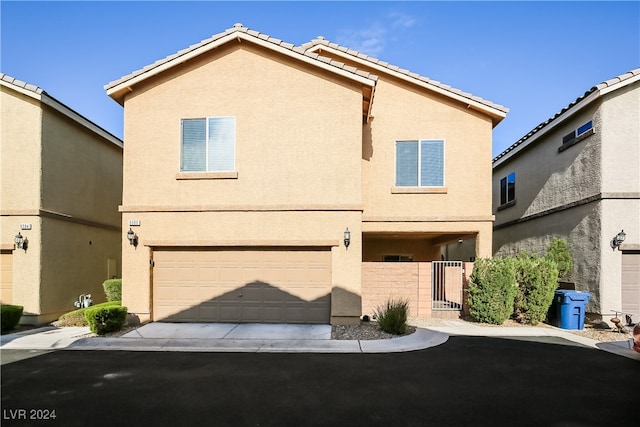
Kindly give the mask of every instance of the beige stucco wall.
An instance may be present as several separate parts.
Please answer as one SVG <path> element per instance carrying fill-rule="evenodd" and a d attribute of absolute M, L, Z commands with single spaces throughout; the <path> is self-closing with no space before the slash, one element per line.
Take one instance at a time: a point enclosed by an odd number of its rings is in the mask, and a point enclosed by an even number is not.
<path fill-rule="evenodd" d="M 75 309 L 73 304 L 81 293 L 92 293 L 96 302 L 105 301 L 101 283 L 111 275 L 119 275 L 121 215 L 118 211 L 122 192 L 122 153 L 121 148 L 52 107 L 48 103 L 66 108 L 47 98 L 46 103 L 2 86 L 2 168 L 1 195 L 2 227 L 1 240 L 2 248 L 13 248 L 13 238 L 20 229 L 20 224 L 31 224 L 31 230 L 22 230 L 21 234 L 29 240 L 28 251 L 13 249 L 13 303 L 25 306 L 21 323 L 38 324 L 55 320 L 63 313 Z M 114 271 L 106 272 L 109 258 L 116 267 Z"/>
<path fill-rule="evenodd" d="M 40 180 L 41 162 L 40 151 L 42 111 L 38 101 L 0 85 L 0 94 L 1 122 L 0 133 L 1 140 L 0 149 L 0 181 L 0 210 L 4 213 L 10 211 L 36 211 L 40 206 Z M 13 237 L 7 241 L 4 235 L 1 243 L 13 243 Z"/>
<path fill-rule="evenodd" d="M 362 95 L 360 85 L 263 50 L 244 42 L 220 48 L 137 87 L 125 99 L 125 147 L 123 213 L 123 227 L 128 229 L 129 220 L 140 220 L 142 225 L 133 228 L 140 238 L 138 248 L 131 247 L 123 234 L 123 303 L 143 321 L 150 317 L 152 271 L 149 264 L 154 246 L 332 246 L 332 321 L 348 322 L 360 316 L 361 206 L 361 183 Z M 187 117 L 235 116 L 236 120 L 236 176 L 229 179 L 216 179 L 215 174 L 180 174 L 180 120 Z M 351 231 L 352 243 L 347 250 L 341 242 L 346 227 Z"/>
<path fill-rule="evenodd" d="M 364 191 L 365 217 L 432 217 L 443 218 L 491 216 L 491 153 L 492 125 L 490 119 L 445 99 L 431 95 L 425 90 L 420 91 L 398 81 L 382 78 L 378 81 L 372 111 L 373 119 L 371 123 L 371 156 L 363 160 Z M 410 140 L 427 139 L 444 140 L 445 150 L 445 194 L 391 194 L 395 183 L 395 141 L 400 140 Z"/>
<path fill-rule="evenodd" d="M 425 242 L 427 247 L 415 252 L 419 258 L 438 259 L 442 246 L 463 236 L 478 235 L 474 256 L 491 256 L 492 227 L 491 194 L 491 168 L 492 122 L 490 118 L 462 104 L 396 78 L 379 70 L 323 50 L 322 54 L 369 72 L 378 76 L 369 123 L 365 125 L 362 143 L 363 197 L 363 230 L 373 233 L 396 233 L 401 240 L 408 237 L 406 233 L 432 233 Z M 419 139 L 443 140 L 445 148 L 445 188 L 420 189 L 412 193 L 405 188 L 395 189 L 395 141 L 400 140 L 414 140 Z M 374 252 L 377 257 L 380 251 L 375 248 L 365 248 L 366 253 Z"/>
<path fill-rule="evenodd" d="M 312 68 L 304 67 L 289 59 L 266 54 L 248 42 L 220 48 L 166 75 L 153 79 L 127 96 L 125 102 L 125 173 L 124 206 L 263 205 L 328 205 L 361 203 L 360 158 L 362 128 L 360 115 L 362 98 L 360 86 L 320 73 Z M 236 168 L 239 178 L 226 180 L 176 180 L 180 165 L 180 119 L 231 115 L 236 118 Z"/>

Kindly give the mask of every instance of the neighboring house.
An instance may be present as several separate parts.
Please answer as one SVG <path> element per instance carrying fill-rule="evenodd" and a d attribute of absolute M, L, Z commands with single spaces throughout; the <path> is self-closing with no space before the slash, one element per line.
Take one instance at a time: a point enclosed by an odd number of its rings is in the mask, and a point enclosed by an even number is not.
<path fill-rule="evenodd" d="M 636 322 L 640 317 L 640 69 L 635 69 L 593 87 L 553 117 L 539 125 L 493 160 L 493 204 L 496 217 L 494 229 L 494 252 L 496 256 L 514 254 L 521 250 L 543 254 L 548 244 L 554 236 L 567 240 L 574 259 L 574 268 L 564 286 L 590 292 L 592 296 L 586 311 L 607 318 L 612 316 L 614 310 L 632 313 Z M 623 229 L 627 239 L 617 248 L 611 243 Z"/>
<path fill-rule="evenodd" d="M 55 99 L 40 88 L 0 73 L 1 128 L 0 223 L 1 276 L 0 295 L 1 303 L 11 303 L 24 306 L 22 324 L 42 324 L 56 319 L 62 314 L 75 309 L 74 303 L 81 294 L 91 294 L 95 302 L 105 302 L 102 284 L 106 278 L 120 277 L 121 251 L 121 216 L 118 210 L 122 192 L 122 141 Z M 15 242 L 18 235 L 22 237 L 22 242 Z"/>
<path fill-rule="evenodd" d="M 491 144 L 493 127 L 506 116 L 506 108 L 318 38 L 299 47 L 238 25 L 105 86 L 108 95 L 124 107 L 125 143 L 123 223 L 133 239 L 123 242 L 123 299 L 130 312 L 145 320 L 314 323 L 354 323 L 368 309 L 364 274 L 368 262 L 413 261 L 412 267 L 441 258 L 444 245 L 464 238 L 473 241 L 473 256 L 490 256 L 492 239 L 491 189 Z M 428 294 L 418 297 L 418 280 L 413 280 L 412 303 L 419 304 Z M 387 296 L 401 291 L 387 287 Z M 427 310 L 413 315 L 427 316 Z"/>

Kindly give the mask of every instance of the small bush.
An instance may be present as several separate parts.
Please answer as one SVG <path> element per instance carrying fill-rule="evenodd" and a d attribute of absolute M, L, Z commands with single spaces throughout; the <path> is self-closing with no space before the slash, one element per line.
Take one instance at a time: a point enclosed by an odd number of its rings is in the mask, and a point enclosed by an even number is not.
<path fill-rule="evenodd" d="M 518 289 L 514 305 L 514 315 L 519 322 L 527 324 L 534 325 L 544 320 L 552 303 L 557 288 L 558 270 L 556 263 L 549 259 L 540 257 L 522 252 L 515 258 L 516 270 L 516 281 Z"/>
<path fill-rule="evenodd" d="M 558 272 L 558 276 L 557 279 L 563 279 L 573 270 L 573 258 L 568 248 L 567 240 L 559 239 L 554 237 L 548 246 L 545 258 L 556 263 Z"/>
<path fill-rule="evenodd" d="M 122 279 L 109 279 L 103 282 L 103 288 L 107 298 L 107 301 L 122 301 Z"/>
<path fill-rule="evenodd" d="M 85 312 L 85 316 L 90 329 L 94 333 L 101 335 L 111 332 L 119 331 L 125 323 L 128 308 L 120 306 L 97 306 L 87 308 Z"/>
<path fill-rule="evenodd" d="M 4 333 L 8 332 L 12 330 L 16 327 L 19 322 L 23 312 L 23 306 L 3 304 L 0 306 L 0 310 L 1 332 Z"/>
<path fill-rule="evenodd" d="M 468 290 L 469 298 L 469 313 L 476 321 L 493 324 L 501 324 L 510 317 L 513 312 L 516 292 L 515 279 L 515 266 L 513 260 L 508 258 L 502 259 L 480 258 L 475 261 Z"/>
<path fill-rule="evenodd" d="M 402 335 L 406 333 L 408 329 L 407 318 L 408 317 L 409 301 L 402 299 L 389 299 L 385 305 L 376 308 L 375 312 L 380 329 L 385 332 L 397 335 Z"/>
<path fill-rule="evenodd" d="M 85 313 L 87 309 L 98 307 L 103 307 L 120 306 L 122 302 L 118 301 L 108 302 L 99 304 L 85 308 L 78 309 L 64 314 L 59 318 L 57 324 L 62 327 L 81 326 L 89 326 L 86 319 Z"/>

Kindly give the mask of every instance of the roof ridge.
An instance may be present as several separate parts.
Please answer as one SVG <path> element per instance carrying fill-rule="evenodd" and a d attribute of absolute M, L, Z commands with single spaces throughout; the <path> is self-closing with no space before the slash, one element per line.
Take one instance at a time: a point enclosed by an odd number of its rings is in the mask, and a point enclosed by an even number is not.
<path fill-rule="evenodd" d="M 232 27 L 203 40 L 177 52 L 167 56 L 117 79 L 108 83 L 104 86 L 107 90 L 120 84 L 143 74 L 155 68 L 203 47 L 224 37 L 237 33 L 243 33 L 260 40 L 268 42 L 286 49 L 297 54 L 312 58 L 358 76 L 367 78 L 371 80 L 377 80 L 377 76 L 371 73 L 349 67 L 340 62 L 317 54 L 313 55 L 301 47 L 270 36 L 266 34 L 251 29 L 240 23 L 236 23 Z"/>
<path fill-rule="evenodd" d="M 317 46 L 327 46 L 336 50 L 372 63 L 407 76 L 420 81 L 434 86 L 457 95 L 465 97 L 480 103 L 507 113 L 509 110 L 505 106 L 498 104 L 472 94 L 442 83 L 438 81 L 392 64 L 374 57 L 328 40 L 323 36 L 319 36 L 300 46 L 308 50 Z"/>
<path fill-rule="evenodd" d="M 494 163 L 528 140 L 540 131 L 558 119 L 564 114 L 580 103 L 593 93 L 621 83 L 640 74 L 640 68 L 636 68 L 595 85 L 564 107 L 558 112 L 546 120 L 540 123 L 517 141 L 502 152 L 492 159 L 492 163 Z"/>

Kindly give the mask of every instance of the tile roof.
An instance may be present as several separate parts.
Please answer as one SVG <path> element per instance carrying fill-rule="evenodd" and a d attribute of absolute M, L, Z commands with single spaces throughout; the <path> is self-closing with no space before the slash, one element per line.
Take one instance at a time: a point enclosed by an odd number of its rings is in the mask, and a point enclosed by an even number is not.
<path fill-rule="evenodd" d="M 0 80 L 10 84 L 17 87 L 21 88 L 39 95 L 47 93 L 39 87 L 14 78 L 3 73 L 0 73 Z"/>
<path fill-rule="evenodd" d="M 581 107 L 590 103 L 593 99 L 585 100 L 593 94 L 597 92 L 601 93 L 610 90 L 614 90 L 636 81 L 640 78 L 640 68 L 637 68 L 600 83 L 592 87 L 579 97 L 550 118 L 538 125 L 516 142 L 495 157 L 491 162 L 495 163 L 523 144 L 530 142 L 531 138 L 535 136 L 544 129 L 561 119 L 563 115 L 572 110 L 579 105 Z"/>
<path fill-rule="evenodd" d="M 463 97 L 499 111 L 506 114 L 509 110 L 503 106 L 484 99 L 429 78 L 391 64 L 387 62 L 329 41 L 322 36 L 319 36 L 309 42 L 300 46 L 306 51 L 321 49 L 323 47 L 328 47 L 345 54 L 379 66 L 394 72 L 396 72 L 433 87 L 440 89 L 453 95 Z"/>
<path fill-rule="evenodd" d="M 256 39 L 270 43 L 274 47 L 281 47 L 294 54 L 300 55 L 301 57 L 310 58 L 357 76 L 374 81 L 377 80 L 377 76 L 357 69 L 314 53 L 308 52 L 303 48 L 259 32 L 255 31 L 243 26 L 242 24 L 236 23 L 233 27 L 226 30 L 211 37 L 168 56 L 105 85 L 107 91 L 117 86 L 156 69 L 161 66 L 180 59 L 193 52 L 203 49 L 210 45 L 215 46 L 215 43 L 226 37 L 235 34 L 245 34 Z"/>

